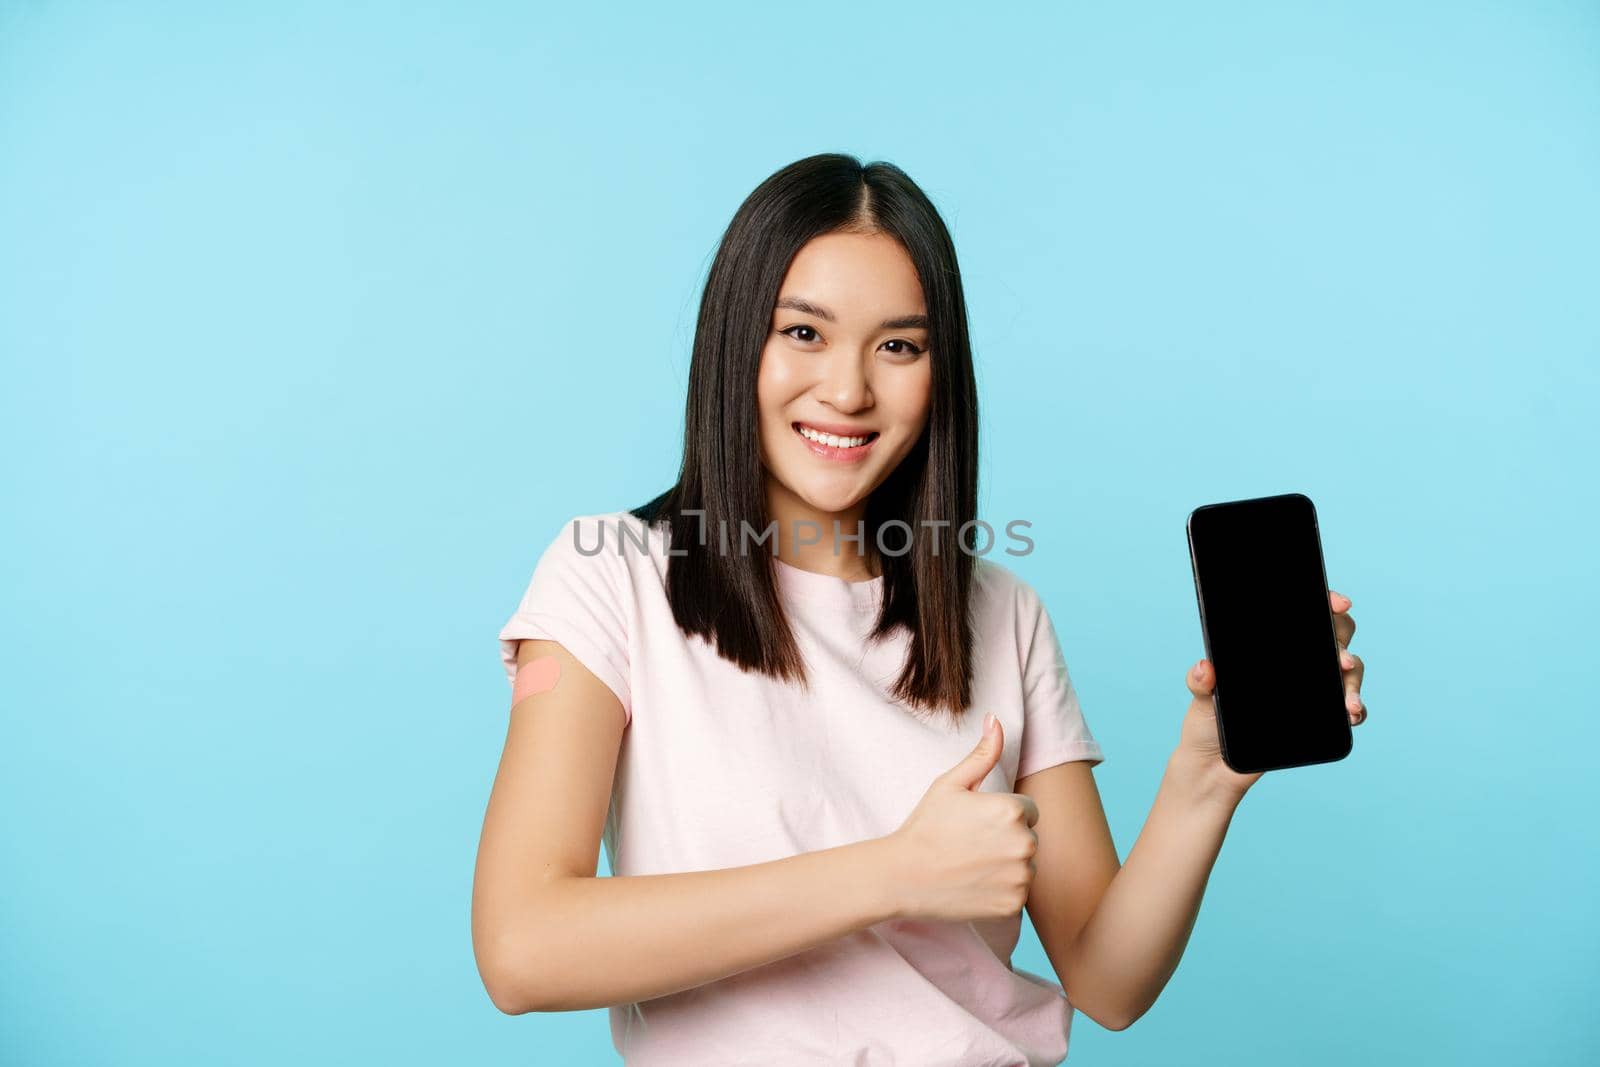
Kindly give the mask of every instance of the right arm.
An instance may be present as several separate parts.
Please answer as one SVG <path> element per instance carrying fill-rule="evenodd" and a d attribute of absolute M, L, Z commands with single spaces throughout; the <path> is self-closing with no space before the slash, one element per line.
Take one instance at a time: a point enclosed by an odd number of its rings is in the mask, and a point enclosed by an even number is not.
<path fill-rule="evenodd" d="M 903 914 L 892 876 L 889 838 L 876 838 L 752 865 L 706 871 L 598 878 L 595 871 L 625 720 L 622 706 L 613 692 L 556 641 L 521 640 L 517 663 L 548 655 L 560 660 L 561 675 L 554 689 L 526 697 L 511 709 L 507 739 L 489 801 L 480 842 L 472 898 L 472 939 L 479 972 L 493 1003 L 506 1014 L 587 1009 L 646 1000 L 698 986 L 780 959 Z"/>

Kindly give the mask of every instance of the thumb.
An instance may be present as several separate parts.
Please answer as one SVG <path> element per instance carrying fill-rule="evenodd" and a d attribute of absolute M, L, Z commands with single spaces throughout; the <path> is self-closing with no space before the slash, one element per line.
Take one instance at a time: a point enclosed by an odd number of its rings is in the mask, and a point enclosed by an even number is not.
<path fill-rule="evenodd" d="M 966 789 L 972 789 L 982 781 L 998 761 L 1003 750 L 1003 732 L 997 718 L 990 712 L 985 717 L 985 732 L 978 744 L 965 758 L 943 776 L 946 781 Z"/>
<path fill-rule="evenodd" d="M 1193 696 L 1197 699 L 1206 697 L 1212 694 L 1215 686 L 1215 678 L 1212 666 L 1207 659 L 1201 659 L 1187 674 L 1186 681 Z"/>

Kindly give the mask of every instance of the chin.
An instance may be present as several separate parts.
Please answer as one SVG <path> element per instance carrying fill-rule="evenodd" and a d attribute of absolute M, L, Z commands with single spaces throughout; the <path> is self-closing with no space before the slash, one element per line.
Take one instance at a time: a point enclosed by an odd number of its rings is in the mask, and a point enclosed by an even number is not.
<path fill-rule="evenodd" d="M 803 491 L 799 494 L 804 501 L 813 508 L 823 513 L 838 513 L 843 512 L 863 501 L 868 494 L 854 491 L 843 492 L 820 490 L 822 491 Z"/>

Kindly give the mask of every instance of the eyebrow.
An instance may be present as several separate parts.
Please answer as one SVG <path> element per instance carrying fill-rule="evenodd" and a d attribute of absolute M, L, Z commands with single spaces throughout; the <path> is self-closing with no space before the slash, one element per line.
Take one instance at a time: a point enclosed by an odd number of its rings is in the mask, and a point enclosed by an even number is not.
<path fill-rule="evenodd" d="M 776 309 L 788 309 L 815 316 L 830 322 L 837 322 L 835 316 L 825 308 L 799 297 L 786 297 L 779 300 L 776 305 Z M 917 328 L 926 329 L 930 326 L 927 315 L 916 314 L 890 318 L 880 323 L 879 329 L 910 329 Z"/>

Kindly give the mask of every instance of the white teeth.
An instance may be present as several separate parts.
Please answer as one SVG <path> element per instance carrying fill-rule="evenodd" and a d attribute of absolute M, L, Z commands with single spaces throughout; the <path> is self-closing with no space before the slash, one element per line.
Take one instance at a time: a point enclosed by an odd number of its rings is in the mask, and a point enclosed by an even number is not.
<path fill-rule="evenodd" d="M 846 437 L 841 437 L 831 434 L 821 433 L 803 425 L 798 428 L 800 433 L 809 439 L 835 447 L 845 448 L 856 447 L 867 442 L 868 436 Z"/>

